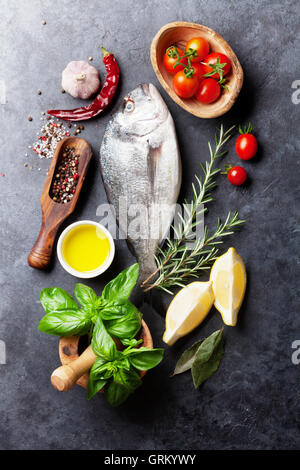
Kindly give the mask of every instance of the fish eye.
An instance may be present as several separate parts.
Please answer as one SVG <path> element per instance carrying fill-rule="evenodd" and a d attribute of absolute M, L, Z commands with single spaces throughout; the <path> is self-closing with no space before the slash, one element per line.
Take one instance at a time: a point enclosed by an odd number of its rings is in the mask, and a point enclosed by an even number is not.
<path fill-rule="evenodd" d="M 134 102 L 130 99 L 128 99 L 125 103 L 125 108 L 124 108 L 126 112 L 130 112 L 134 111 Z"/>

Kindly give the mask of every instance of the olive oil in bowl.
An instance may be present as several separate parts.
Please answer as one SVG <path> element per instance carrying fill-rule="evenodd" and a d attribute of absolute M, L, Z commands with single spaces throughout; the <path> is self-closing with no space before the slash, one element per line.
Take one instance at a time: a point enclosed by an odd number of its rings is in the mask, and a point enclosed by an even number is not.
<path fill-rule="evenodd" d="M 90 221 L 82 221 L 70 225 L 61 235 L 58 244 L 58 257 L 63 267 L 71 274 L 76 276 L 85 278 L 94 277 L 105 271 L 111 263 L 114 256 L 114 242 L 109 232 L 100 224 Z"/>

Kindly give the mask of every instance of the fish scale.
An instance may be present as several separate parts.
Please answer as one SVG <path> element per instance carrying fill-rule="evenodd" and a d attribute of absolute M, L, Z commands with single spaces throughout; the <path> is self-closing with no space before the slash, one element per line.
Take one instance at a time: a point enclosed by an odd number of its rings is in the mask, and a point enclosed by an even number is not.
<path fill-rule="evenodd" d="M 141 84 L 125 96 L 119 108 L 114 114 L 106 128 L 100 149 L 100 164 L 103 181 L 109 203 L 113 205 L 119 227 L 127 236 L 127 242 L 133 249 L 140 266 L 139 282 L 143 281 L 156 269 L 155 252 L 167 234 L 174 215 L 176 202 L 180 191 L 181 181 L 181 161 L 174 123 L 171 114 L 155 86 L 151 84 Z"/>

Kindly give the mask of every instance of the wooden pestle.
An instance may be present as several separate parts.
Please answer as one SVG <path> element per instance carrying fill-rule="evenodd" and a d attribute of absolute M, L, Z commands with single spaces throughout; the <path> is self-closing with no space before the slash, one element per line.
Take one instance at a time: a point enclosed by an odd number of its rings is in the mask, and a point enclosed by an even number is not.
<path fill-rule="evenodd" d="M 94 363 L 97 357 L 93 351 L 91 344 L 77 359 L 71 362 L 67 365 L 63 365 L 54 370 L 51 376 L 51 382 L 54 388 L 60 391 L 68 391 L 74 386 L 77 381 L 84 373 L 88 372 Z"/>

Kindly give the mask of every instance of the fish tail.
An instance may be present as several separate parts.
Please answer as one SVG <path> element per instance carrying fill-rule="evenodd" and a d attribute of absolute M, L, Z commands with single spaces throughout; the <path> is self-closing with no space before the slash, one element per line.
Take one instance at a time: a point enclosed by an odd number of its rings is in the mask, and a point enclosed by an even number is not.
<path fill-rule="evenodd" d="M 138 259 L 139 267 L 139 274 L 138 278 L 137 285 L 141 286 L 142 283 L 150 276 L 156 271 L 157 267 L 154 256 L 149 255 L 149 257 L 146 257 L 142 259 Z"/>

